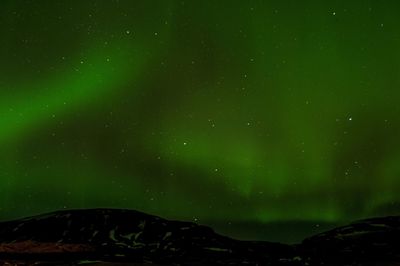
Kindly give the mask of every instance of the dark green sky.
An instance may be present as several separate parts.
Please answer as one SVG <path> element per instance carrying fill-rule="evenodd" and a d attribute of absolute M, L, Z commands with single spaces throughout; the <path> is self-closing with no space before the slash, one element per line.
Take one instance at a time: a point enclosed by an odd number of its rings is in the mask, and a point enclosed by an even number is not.
<path fill-rule="evenodd" d="M 319 221 L 332 223 L 378 215 L 398 214 L 400 210 L 400 103 L 400 3 L 396 1 L 290 1 L 286 0 L 266 1 L 93 1 L 32 1 L 2 0 L 0 8 L 0 218 L 6 219 L 64 208 L 114 207 L 133 208 L 170 218 L 200 221 L 239 222 Z"/>

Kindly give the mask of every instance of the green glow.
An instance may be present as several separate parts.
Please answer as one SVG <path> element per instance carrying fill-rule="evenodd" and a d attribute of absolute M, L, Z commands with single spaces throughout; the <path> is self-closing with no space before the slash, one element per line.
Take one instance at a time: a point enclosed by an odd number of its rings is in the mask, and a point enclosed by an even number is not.
<path fill-rule="evenodd" d="M 126 54 L 114 50 L 122 46 L 116 46 L 114 47 L 100 50 L 92 56 L 89 56 L 87 61 L 74 62 L 76 63 L 68 67 L 69 71 L 66 73 L 61 73 L 59 77 L 52 77 L 44 81 L 37 84 L 25 84 L 19 87 L 14 85 L 16 91 L 20 92 L 19 94 L 6 96 L 2 98 L 0 103 L 2 116 L 0 122 L 0 143 L 9 141 L 13 138 L 20 138 L 19 134 L 24 133 L 28 133 L 29 127 L 36 127 L 40 124 L 51 119 L 69 112 L 76 110 L 82 106 L 92 105 L 104 101 L 104 99 L 115 93 L 115 89 L 122 85 L 124 79 L 130 74 L 130 78 L 137 76 L 144 64 L 143 55 L 139 52 L 131 56 L 129 62 L 125 58 Z M 111 55 L 106 58 L 105 54 Z"/>
<path fill-rule="evenodd" d="M 378 215 L 399 214 L 400 157 L 399 153 L 400 45 L 399 4 L 368 1 L 338 1 L 334 3 L 289 1 L 159 1 L 142 3 L 129 1 L 56 1 L 48 5 L 9 0 L 2 3 L 0 66 L 0 218 L 4 219 L 62 208 L 119 207 L 136 209 L 176 219 L 195 219 L 199 221 L 245 221 L 252 222 L 297 221 L 333 223 Z"/>

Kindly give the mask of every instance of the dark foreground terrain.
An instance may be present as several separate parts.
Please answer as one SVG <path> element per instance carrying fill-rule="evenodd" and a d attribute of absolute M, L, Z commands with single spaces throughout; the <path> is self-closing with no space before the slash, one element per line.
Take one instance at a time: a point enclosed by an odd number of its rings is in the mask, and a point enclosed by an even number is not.
<path fill-rule="evenodd" d="M 0 223 L 0 265 L 101 265 L 105 266 L 142 265 L 291 265 L 400 265 L 400 217 L 377 218 L 359 221 L 306 239 L 299 245 L 289 245 L 260 241 L 239 241 L 215 233 L 211 228 L 188 222 L 171 221 L 133 210 L 103 209 L 61 211 L 14 221 Z"/>

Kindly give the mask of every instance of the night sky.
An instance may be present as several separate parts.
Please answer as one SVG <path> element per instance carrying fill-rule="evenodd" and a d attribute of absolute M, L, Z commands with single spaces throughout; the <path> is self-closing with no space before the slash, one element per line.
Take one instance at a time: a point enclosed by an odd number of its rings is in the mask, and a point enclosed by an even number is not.
<path fill-rule="evenodd" d="M 135 209 L 168 218 L 229 226 L 233 224 L 331 224 L 374 216 L 400 214 L 400 3 L 396 1 L 345 0 L 341 1 L 295 0 L 255 1 L 190 1 L 70 0 L 54 1 L 2 0 L 0 6 L 0 217 L 3 220 L 60 209 L 106 207 Z M 239 230 L 232 226 L 228 231 L 237 236 Z"/>

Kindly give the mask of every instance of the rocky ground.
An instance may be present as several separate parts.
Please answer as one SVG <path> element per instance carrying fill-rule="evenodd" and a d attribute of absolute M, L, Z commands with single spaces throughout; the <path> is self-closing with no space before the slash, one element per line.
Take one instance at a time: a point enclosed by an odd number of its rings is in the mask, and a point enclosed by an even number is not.
<path fill-rule="evenodd" d="M 400 265 L 400 246 L 398 241 L 400 232 L 400 217 L 385 217 L 360 221 L 306 239 L 299 245 L 289 245 L 260 241 L 239 241 L 215 233 L 211 228 L 187 222 L 165 220 L 159 217 L 132 210 L 103 209 L 61 211 L 14 221 L 0 223 L 0 265 L 102 265 L 106 266 L 139 265 L 285 265 L 295 266 L 300 265 Z"/>

